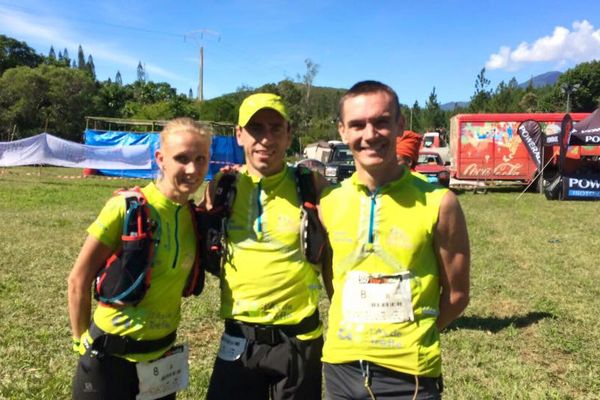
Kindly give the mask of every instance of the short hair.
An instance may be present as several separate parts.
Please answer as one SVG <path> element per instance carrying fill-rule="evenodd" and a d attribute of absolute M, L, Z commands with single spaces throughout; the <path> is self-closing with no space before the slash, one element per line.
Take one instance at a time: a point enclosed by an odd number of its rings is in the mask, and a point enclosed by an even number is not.
<path fill-rule="evenodd" d="M 381 82 L 373 80 L 366 80 L 354 84 L 340 99 L 338 107 L 338 120 L 343 123 L 343 107 L 345 102 L 348 98 L 355 97 L 360 95 L 377 93 L 378 92 L 386 92 L 392 99 L 392 100 L 396 114 L 396 121 L 401 117 L 399 100 L 395 91 L 389 86 Z"/>
<path fill-rule="evenodd" d="M 187 117 L 179 117 L 171 120 L 166 124 L 160 134 L 160 143 L 162 147 L 166 137 L 180 131 L 190 131 L 196 133 L 202 140 L 207 142 L 209 146 L 212 141 L 213 130 L 210 126 L 199 122 Z"/>

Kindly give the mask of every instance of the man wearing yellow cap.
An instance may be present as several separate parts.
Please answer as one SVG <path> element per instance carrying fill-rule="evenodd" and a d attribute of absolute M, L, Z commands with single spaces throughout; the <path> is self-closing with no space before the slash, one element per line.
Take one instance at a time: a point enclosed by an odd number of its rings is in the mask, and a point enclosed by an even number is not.
<path fill-rule="evenodd" d="M 354 175 L 323 195 L 320 204 L 323 221 L 328 230 L 333 252 L 333 281 L 334 291 L 329 310 L 328 327 L 323 354 L 325 384 L 328 399 L 439 399 L 441 391 L 441 357 L 439 331 L 460 315 L 469 302 L 469 244 L 465 219 L 455 195 L 447 189 L 438 187 L 413 175 L 405 165 L 397 163 L 396 138 L 402 134 L 403 122 L 396 93 L 388 86 L 376 81 L 364 81 L 356 84 L 341 98 L 338 129 L 342 139 L 352 151 L 356 167 Z"/>
<path fill-rule="evenodd" d="M 207 394 L 207 399 L 319 399 L 321 395 L 321 371 L 322 327 L 317 310 L 320 288 L 316 266 L 305 260 L 300 243 L 300 222 L 301 207 L 297 189 L 294 169 L 285 165 L 284 158 L 292 139 L 288 115 L 281 98 L 275 94 L 259 93 L 250 96 L 243 101 L 239 111 L 239 121 L 236 131 L 237 140 L 244 150 L 246 164 L 238 172 L 235 185 L 236 193 L 227 226 L 227 255 L 221 273 L 221 315 L 225 320 L 225 327 Z M 209 210 L 221 175 L 217 175 L 207 190 L 206 202 Z"/>

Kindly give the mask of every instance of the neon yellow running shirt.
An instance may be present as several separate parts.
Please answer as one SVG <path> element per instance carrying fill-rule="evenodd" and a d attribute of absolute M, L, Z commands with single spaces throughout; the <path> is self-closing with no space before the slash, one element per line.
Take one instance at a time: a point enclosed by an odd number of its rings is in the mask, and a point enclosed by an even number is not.
<path fill-rule="evenodd" d="M 286 166 L 281 172 L 269 177 L 260 178 L 250 175 L 244 166 L 238 175 L 236 186 L 237 192 L 228 226 L 228 252 L 230 256 L 224 266 L 221 284 L 221 317 L 228 319 L 234 319 L 251 323 L 274 325 L 294 325 L 315 312 L 318 305 L 320 285 L 317 274 L 311 264 L 305 261 L 300 246 L 300 202 L 293 169 Z M 298 337 L 304 340 L 319 336 L 322 330 L 320 326 L 316 331 Z"/>
<path fill-rule="evenodd" d="M 153 182 L 142 189 L 151 209 L 152 218 L 160 223 L 160 242 L 156 251 L 152 270 L 151 285 L 141 302 L 134 307 L 115 308 L 99 304 L 94 313 L 93 319 L 97 326 L 108 333 L 127 336 L 140 340 L 150 340 L 164 337 L 177 329 L 180 321 L 180 311 L 182 292 L 194 262 L 196 245 L 189 207 L 173 202 L 161 193 Z M 110 248 L 115 249 L 119 246 L 125 211 L 125 197 L 115 196 L 109 200 L 97 218 L 88 229 L 88 233 Z M 170 346 L 152 353 L 136 354 L 129 354 L 124 357 L 132 361 L 147 361 L 160 357 Z M 82 336 L 82 340 L 90 340 L 88 331 Z"/>
<path fill-rule="evenodd" d="M 367 187 L 359 183 L 356 174 L 321 196 L 321 210 L 333 249 L 334 294 L 329 312 L 328 328 L 323 353 L 323 361 L 334 364 L 363 360 L 371 361 L 389 369 L 414 375 L 435 377 L 441 374 L 441 360 L 438 331 L 436 327 L 440 294 L 438 263 L 433 248 L 433 234 L 438 216 L 441 199 L 448 190 L 439 188 L 405 171 L 402 177 L 370 193 Z"/>

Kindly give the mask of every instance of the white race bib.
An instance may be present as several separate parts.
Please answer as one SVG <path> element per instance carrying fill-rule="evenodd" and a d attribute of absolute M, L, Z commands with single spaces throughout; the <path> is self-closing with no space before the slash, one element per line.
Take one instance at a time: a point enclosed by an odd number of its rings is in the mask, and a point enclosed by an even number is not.
<path fill-rule="evenodd" d="M 408 271 L 395 275 L 372 274 L 360 271 L 351 271 L 347 273 L 343 293 L 343 317 L 345 321 L 359 323 L 376 323 L 381 322 L 396 323 L 414 320 L 411 298 L 410 275 Z"/>
<path fill-rule="evenodd" d="M 166 396 L 175 392 L 187 388 L 189 381 L 189 375 L 188 358 L 189 352 L 187 343 L 180 346 L 176 346 L 160 359 L 149 362 L 140 362 L 136 364 L 137 372 L 139 383 L 139 393 L 136 397 L 136 400 L 151 400 Z"/>
<path fill-rule="evenodd" d="M 228 361 L 234 361 L 239 359 L 241 355 L 246 349 L 247 340 L 243 338 L 232 336 L 226 333 L 223 333 L 218 353 L 218 357 L 223 360 Z"/>

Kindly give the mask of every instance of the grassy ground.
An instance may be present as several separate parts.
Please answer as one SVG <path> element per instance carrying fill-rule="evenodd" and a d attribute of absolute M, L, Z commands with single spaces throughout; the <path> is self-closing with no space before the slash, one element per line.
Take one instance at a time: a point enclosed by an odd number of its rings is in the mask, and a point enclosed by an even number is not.
<path fill-rule="evenodd" d="M 526 194 L 517 201 L 518 192 L 495 191 L 484 194 L 463 193 L 460 199 L 468 219 L 472 248 L 472 300 L 467 312 L 442 334 L 446 399 L 600 399 L 600 323 L 595 314 L 600 306 L 600 269 L 596 266 L 600 239 L 600 202 L 551 202 L 536 194 Z M 66 278 L 84 238 L 84 232 L 113 190 L 146 182 L 133 180 L 81 179 L 64 176 L 77 176 L 78 171 L 58 168 L 15 168 L 0 170 L 0 262 L 0 399 L 69 399 L 70 381 L 77 359 L 70 350 L 70 336 L 66 307 Z M 179 336 L 191 345 L 191 388 L 180 394 L 179 399 L 198 399 L 204 396 L 221 329 L 217 313 L 218 283 L 211 277 L 202 297 L 184 301 L 182 329 Z"/>

